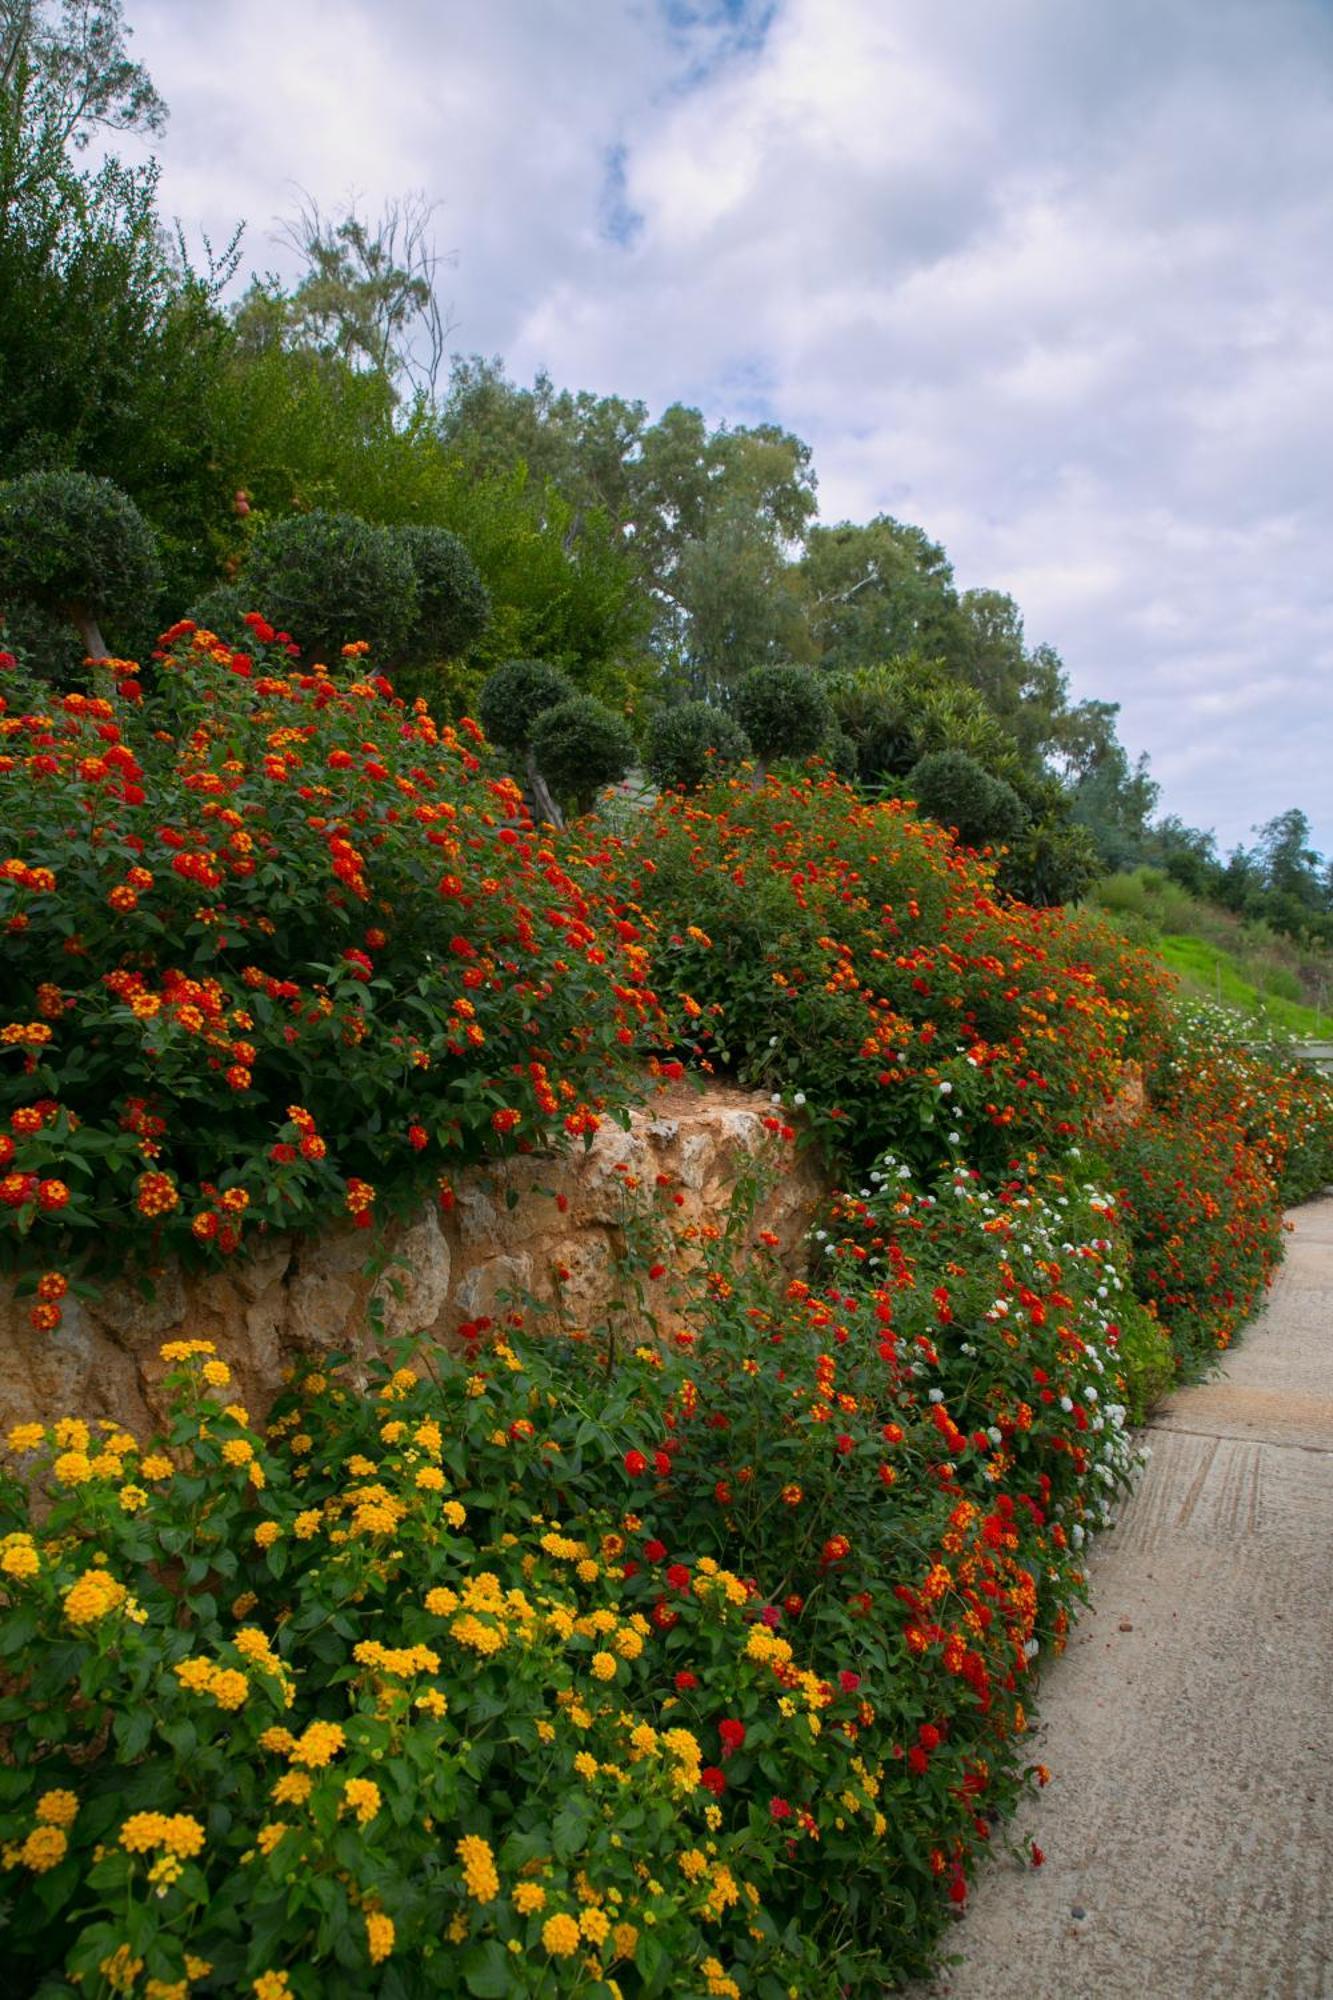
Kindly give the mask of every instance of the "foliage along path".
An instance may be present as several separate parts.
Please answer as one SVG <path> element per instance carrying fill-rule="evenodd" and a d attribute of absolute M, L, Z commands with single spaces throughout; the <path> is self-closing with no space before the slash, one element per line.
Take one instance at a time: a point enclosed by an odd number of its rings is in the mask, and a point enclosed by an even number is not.
<path fill-rule="evenodd" d="M 1065 1656 L 1047 1671 L 1033 1753 L 1053 1770 L 1049 1788 L 1023 1811 L 1014 1833 L 1045 1850 L 1045 1865 L 1018 1869 L 1001 1853 L 983 1873 L 952 1944 L 963 1960 L 921 1994 L 963 2000 L 1132 2000 L 1169 1995 L 1172 2000 L 1313 2000 L 1333 1994 L 1333 1593 L 1328 1586 L 1333 1527 L 1333 1197 L 1293 1212 L 1294 1233 L 1265 1310 L 1214 1381 L 1173 1394 L 1153 1416 L 1149 1465 L 1091 1566 L 1092 1601 Z"/>

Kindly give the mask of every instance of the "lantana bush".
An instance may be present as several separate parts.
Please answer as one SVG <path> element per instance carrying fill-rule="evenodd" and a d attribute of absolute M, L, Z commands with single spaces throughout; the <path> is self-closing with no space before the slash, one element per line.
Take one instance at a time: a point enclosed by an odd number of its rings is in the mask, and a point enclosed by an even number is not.
<path fill-rule="evenodd" d="M 1132 1424 L 1169 1383 L 1206 1369 L 1249 1315 L 1280 1253 L 1282 1209 L 1333 1175 L 1333 1090 L 1287 1052 L 1249 1050 L 1220 1016 L 1181 1009 L 1160 966 L 1093 921 L 1002 897 L 993 866 L 895 800 L 868 805 L 820 765 L 761 777 L 749 768 L 611 815 L 540 830 L 476 724 L 443 725 L 374 670 L 359 640 L 324 665 L 252 612 L 244 651 L 184 622 L 142 670 L 114 663 L 114 694 L 56 693 L 0 654 L 0 1266 L 27 1296 L 34 1336 L 55 1334 L 70 1293 L 116 1273 L 242 1258 L 275 1232 L 358 1226 L 454 1197 L 458 1172 L 495 1156 L 581 1144 L 663 1078 L 716 1074 L 760 1090 L 770 1149 L 726 1216 L 683 1222 L 679 1187 L 624 1177 L 619 1296 L 633 1307 L 594 1325 L 517 1297 L 443 1347 L 422 1340 L 296 1367 L 272 1411 L 239 1404 L 228 1358 L 186 1330 L 164 1345 L 160 1435 L 60 1410 L 14 1424 L 0 1459 L 0 1942 L 9 1990 L 53 2000 L 574 1995 L 617 2000 L 866 2000 L 931 1970 L 945 1926 L 1023 1789 L 1048 1777 L 1028 1748 L 1036 1678 L 1087 1596 L 1087 1551 L 1136 1471 Z M 817 1147 L 835 1186 L 795 1274 L 751 1207 L 797 1143 Z"/>

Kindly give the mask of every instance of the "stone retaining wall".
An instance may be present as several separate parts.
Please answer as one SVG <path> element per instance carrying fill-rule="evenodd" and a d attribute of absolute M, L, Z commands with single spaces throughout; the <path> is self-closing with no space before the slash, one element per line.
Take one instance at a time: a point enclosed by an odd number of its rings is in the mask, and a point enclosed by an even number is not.
<path fill-rule="evenodd" d="M 727 1220 L 734 1199 L 763 1161 L 776 1167 L 776 1179 L 755 1212 L 747 1233 L 777 1238 L 766 1250 L 794 1275 L 805 1265 L 804 1235 L 825 1188 L 814 1167 L 765 1131 L 766 1100 L 734 1090 L 675 1086 L 632 1115 L 629 1131 L 605 1123 L 587 1153 L 520 1159 L 460 1177 L 451 1213 L 432 1208 L 388 1232 L 394 1263 L 375 1281 L 366 1269 L 374 1241 L 350 1226 L 316 1238 L 274 1238 L 224 1270 L 197 1274 L 170 1267 L 156 1275 L 151 1298 L 124 1279 L 103 1287 L 94 1303 L 66 1299 L 64 1321 L 56 1333 L 38 1334 L 28 1325 L 27 1302 L 0 1291 L 0 1421 L 108 1416 L 144 1432 L 153 1424 L 161 1342 L 183 1336 L 211 1339 L 233 1368 L 240 1396 L 257 1418 L 265 1412 L 295 1356 L 321 1352 L 365 1353 L 372 1340 L 370 1307 L 379 1304 L 386 1332 L 446 1340 L 464 1323 L 504 1312 L 503 1295 L 559 1296 L 566 1318 L 584 1325 L 605 1314 L 625 1292 L 619 1271 L 628 1215 L 656 1204 L 677 1237 L 670 1268 L 676 1273 Z M 627 1336 L 636 1330 L 632 1305 L 625 1315 Z"/>

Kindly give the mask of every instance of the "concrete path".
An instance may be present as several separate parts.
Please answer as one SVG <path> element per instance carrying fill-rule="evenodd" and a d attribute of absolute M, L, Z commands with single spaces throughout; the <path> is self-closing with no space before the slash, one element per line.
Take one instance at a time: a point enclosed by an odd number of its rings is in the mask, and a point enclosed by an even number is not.
<path fill-rule="evenodd" d="M 936 2000 L 1333 2000 L 1333 1198 L 1294 1211 L 1286 1260 L 1265 1307 L 1216 1381 L 1174 1394 L 1156 1413 L 1148 1437 L 1153 1456 L 1117 1527 L 1098 1547 L 1090 1568 L 1093 1599 L 1065 1656 L 1046 1670 L 1031 1754 L 1053 1770 L 1051 1786 L 1022 1813 L 1014 1833 L 1037 1840 L 1048 1858 L 1038 1871 L 998 1854 L 983 1872 L 951 1943 L 963 1960 L 927 1990 Z"/>

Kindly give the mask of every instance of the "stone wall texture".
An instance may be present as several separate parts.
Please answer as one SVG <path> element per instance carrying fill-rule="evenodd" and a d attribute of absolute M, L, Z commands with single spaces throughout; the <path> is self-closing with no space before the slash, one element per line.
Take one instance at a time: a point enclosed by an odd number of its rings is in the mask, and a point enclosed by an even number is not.
<path fill-rule="evenodd" d="M 522 1295 L 558 1302 L 566 1321 L 579 1326 L 618 1312 L 628 1337 L 651 1327 L 623 1278 L 626 1244 L 639 1244 L 649 1213 L 675 1237 L 656 1323 L 670 1323 L 670 1276 L 700 1256 L 734 1211 L 744 1219 L 747 1188 L 759 1171 L 768 1183 L 743 1233 L 793 1276 L 805 1266 L 805 1233 L 827 1188 L 812 1163 L 765 1130 L 766 1100 L 722 1087 L 673 1086 L 633 1113 L 628 1130 L 605 1122 L 587 1152 L 522 1158 L 460 1176 L 451 1212 L 432 1207 L 377 1240 L 348 1226 L 317 1238 L 269 1238 L 225 1270 L 201 1273 L 169 1268 L 155 1274 L 150 1294 L 128 1278 L 102 1287 L 95 1302 L 66 1299 L 63 1325 L 52 1334 L 28 1326 L 27 1304 L 0 1289 L 0 1423 L 62 1416 L 113 1417 L 143 1434 L 157 1421 L 160 1344 L 177 1336 L 210 1339 L 233 1368 L 239 1394 L 256 1418 L 263 1415 L 296 1357 L 337 1351 L 364 1358 L 374 1342 L 377 1316 L 390 1339 L 407 1334 L 447 1342 L 463 1324 L 502 1315 Z M 376 1279 L 367 1268 L 372 1252 L 387 1245 L 392 1261 Z"/>

